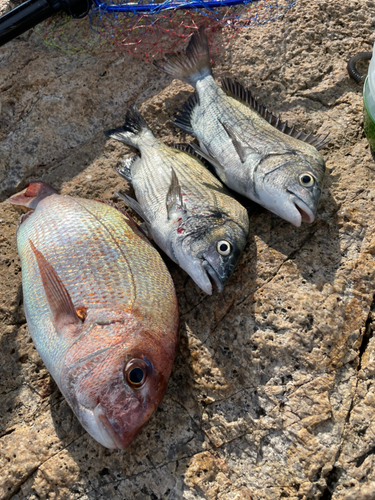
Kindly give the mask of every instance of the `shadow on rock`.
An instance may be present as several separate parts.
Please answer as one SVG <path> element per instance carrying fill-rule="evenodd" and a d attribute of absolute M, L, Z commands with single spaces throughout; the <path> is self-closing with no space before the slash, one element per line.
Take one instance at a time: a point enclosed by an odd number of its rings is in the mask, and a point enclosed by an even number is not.
<path fill-rule="evenodd" d="M 321 289 L 325 283 L 333 283 L 342 259 L 340 244 L 339 226 L 336 220 L 336 214 L 339 208 L 331 195 L 329 187 L 329 181 L 327 181 L 322 193 L 317 212 L 317 217 L 313 224 L 302 223 L 301 227 L 297 228 L 273 214 L 266 213 L 255 229 L 256 235 L 270 248 L 282 255 L 271 258 L 271 262 L 278 262 L 282 265 L 287 262 L 293 262 L 297 267 L 303 279 Z"/>

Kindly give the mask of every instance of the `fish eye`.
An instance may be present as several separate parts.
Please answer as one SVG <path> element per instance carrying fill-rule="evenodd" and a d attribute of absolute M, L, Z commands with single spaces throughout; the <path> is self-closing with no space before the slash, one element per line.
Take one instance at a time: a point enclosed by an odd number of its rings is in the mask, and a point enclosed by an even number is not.
<path fill-rule="evenodd" d="M 232 250 L 231 245 L 228 241 L 224 240 L 222 240 L 218 242 L 216 247 L 219 254 L 226 256 L 230 254 Z"/>
<path fill-rule="evenodd" d="M 301 185 L 305 187 L 309 187 L 313 186 L 315 182 L 315 178 L 308 172 L 304 172 L 299 175 L 299 181 Z"/>
<path fill-rule="evenodd" d="M 148 370 L 148 365 L 144 360 L 140 359 L 134 359 L 128 362 L 124 370 L 125 380 L 129 386 L 135 389 L 141 388 L 145 383 L 147 378 Z"/>

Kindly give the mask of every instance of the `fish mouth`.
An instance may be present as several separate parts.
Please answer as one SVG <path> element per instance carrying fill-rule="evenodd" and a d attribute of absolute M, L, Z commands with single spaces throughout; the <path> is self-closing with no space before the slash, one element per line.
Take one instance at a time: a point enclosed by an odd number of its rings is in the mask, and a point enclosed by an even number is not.
<path fill-rule="evenodd" d="M 296 208 L 299 212 L 301 216 L 301 222 L 303 222 L 312 223 L 315 219 L 315 215 L 309 207 L 303 201 L 298 198 L 297 198 L 293 200 L 293 201 Z"/>
<path fill-rule="evenodd" d="M 208 261 L 204 260 L 202 262 L 203 268 L 206 272 L 209 280 L 211 284 L 211 294 L 212 292 L 212 285 L 216 285 L 216 287 L 219 293 L 223 291 L 224 285 L 220 279 L 220 278 L 217 273 L 209 263 Z"/>
<path fill-rule="evenodd" d="M 96 423 L 98 428 L 100 432 L 100 439 L 96 438 L 102 445 L 110 449 L 122 449 L 129 445 L 132 440 L 132 437 L 121 437 L 116 431 L 103 411 L 100 402 L 95 408 L 93 412 Z"/>
<path fill-rule="evenodd" d="M 309 208 L 307 204 L 296 195 L 288 190 L 288 193 L 292 195 L 291 201 L 294 206 L 295 210 L 293 210 L 289 218 L 285 217 L 287 220 L 297 227 L 300 227 L 302 222 L 306 222 L 311 223 L 315 220 L 315 215 L 313 211 Z"/>

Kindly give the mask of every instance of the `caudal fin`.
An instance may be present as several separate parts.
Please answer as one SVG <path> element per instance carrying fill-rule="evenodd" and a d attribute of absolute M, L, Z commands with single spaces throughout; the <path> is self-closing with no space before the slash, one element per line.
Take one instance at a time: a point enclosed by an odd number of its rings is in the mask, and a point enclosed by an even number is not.
<path fill-rule="evenodd" d="M 27 185 L 25 189 L 6 200 L 8 202 L 15 205 L 19 205 L 27 207 L 31 209 L 35 209 L 39 202 L 50 195 L 59 193 L 53 188 L 44 182 L 38 181 L 32 181 Z"/>
<path fill-rule="evenodd" d="M 140 113 L 135 105 L 131 105 L 126 112 L 124 125 L 121 127 L 104 131 L 105 135 L 119 141 L 131 146 L 138 147 L 138 143 L 139 137 L 142 131 L 149 130 L 146 122 Z"/>
<path fill-rule="evenodd" d="M 192 36 L 185 53 L 166 54 L 165 59 L 160 61 L 154 61 L 154 66 L 174 78 L 179 79 L 188 83 L 195 87 L 197 81 L 202 79 L 211 74 L 211 70 L 208 41 L 204 25 L 202 25 L 197 33 Z"/>

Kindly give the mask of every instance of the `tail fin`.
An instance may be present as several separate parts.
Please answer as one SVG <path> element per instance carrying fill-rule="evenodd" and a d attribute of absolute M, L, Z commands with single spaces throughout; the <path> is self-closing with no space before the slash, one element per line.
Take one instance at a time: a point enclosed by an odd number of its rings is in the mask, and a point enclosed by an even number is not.
<path fill-rule="evenodd" d="M 154 61 L 154 66 L 174 78 L 179 79 L 188 83 L 195 87 L 197 81 L 202 79 L 211 74 L 211 70 L 208 41 L 204 25 L 202 25 L 197 33 L 192 36 L 185 53 L 166 54 L 166 60 L 162 61 Z"/>
<path fill-rule="evenodd" d="M 50 195 L 59 193 L 53 188 L 44 182 L 38 181 L 32 181 L 27 185 L 25 189 L 18 193 L 10 197 L 7 201 L 12 204 L 17 205 L 21 205 L 27 207 L 31 209 L 35 209 L 39 202 Z"/>
<path fill-rule="evenodd" d="M 149 130 L 146 122 L 140 113 L 135 105 L 131 105 L 126 112 L 124 125 L 121 127 L 115 129 L 111 129 L 104 132 L 105 135 L 114 139 L 122 142 L 128 145 L 134 146 L 138 148 L 138 141 L 140 133 L 145 130 Z"/>

